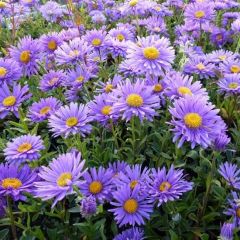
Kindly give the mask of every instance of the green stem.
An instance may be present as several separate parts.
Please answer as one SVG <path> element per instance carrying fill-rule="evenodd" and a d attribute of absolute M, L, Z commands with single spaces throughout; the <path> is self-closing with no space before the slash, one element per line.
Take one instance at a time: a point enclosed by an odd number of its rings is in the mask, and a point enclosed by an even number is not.
<path fill-rule="evenodd" d="M 132 117 L 131 122 L 132 137 L 132 143 L 133 157 L 133 163 L 135 163 L 135 146 L 136 142 L 135 129 L 135 119 L 136 118 Z"/>
<path fill-rule="evenodd" d="M 8 195 L 7 200 L 8 213 L 10 220 L 11 224 L 11 228 L 13 237 L 14 240 L 17 240 L 17 235 L 16 228 L 15 224 L 14 217 L 12 209 L 11 199 Z"/>
<path fill-rule="evenodd" d="M 239 35 L 236 48 L 235 53 L 238 53 L 240 48 L 240 33 Z"/>
<path fill-rule="evenodd" d="M 118 140 L 117 139 L 117 135 L 113 122 L 112 118 L 110 121 L 111 126 L 114 139 L 116 147 L 118 148 L 116 149 L 119 149 Z"/>

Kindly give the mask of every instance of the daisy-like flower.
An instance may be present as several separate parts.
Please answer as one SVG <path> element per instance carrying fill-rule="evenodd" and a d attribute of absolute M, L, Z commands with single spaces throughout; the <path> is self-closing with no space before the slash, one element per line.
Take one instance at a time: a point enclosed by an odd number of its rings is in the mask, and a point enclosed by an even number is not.
<path fill-rule="evenodd" d="M 31 95 L 32 94 L 28 93 L 29 89 L 27 85 L 23 86 L 25 87 L 21 87 L 18 83 L 18 85 L 14 84 L 11 90 L 5 82 L 0 88 L 0 119 L 6 118 L 5 117 L 9 114 L 7 113 L 11 112 L 17 117 L 19 117 L 18 110 L 22 103 L 23 102 L 28 99 L 29 99 Z"/>
<path fill-rule="evenodd" d="M 215 109 L 215 106 L 208 102 L 201 96 L 197 95 L 195 96 L 186 96 L 185 98 L 181 98 L 175 101 L 173 107 L 170 107 L 170 112 L 172 115 L 172 120 L 170 124 L 173 126 L 172 130 L 174 134 L 173 142 L 179 141 L 177 147 L 181 147 L 185 141 L 190 142 L 191 144 L 191 148 L 193 148 L 197 145 L 201 145 L 204 149 L 211 145 L 218 135 L 227 128 L 221 117 L 217 115 L 219 111 L 218 109 Z"/>
<path fill-rule="evenodd" d="M 239 201 L 240 197 L 239 196 L 236 192 L 232 192 L 231 195 L 231 196 L 228 200 L 228 202 L 230 206 L 224 213 L 229 216 L 233 217 L 233 222 L 236 227 L 239 227 L 240 225 L 240 210 Z"/>
<path fill-rule="evenodd" d="M 239 18 L 234 21 L 231 25 L 231 29 L 235 32 L 233 33 L 240 33 L 240 15 Z"/>
<path fill-rule="evenodd" d="M 8 84 L 12 84 L 14 80 L 15 81 L 19 80 L 22 74 L 22 71 L 20 67 L 17 62 L 11 59 L 6 59 L 0 58 L 0 84 L 1 86 L 4 82 Z"/>
<path fill-rule="evenodd" d="M 240 93 L 240 73 L 238 74 L 226 74 L 223 78 L 218 81 L 219 91 L 221 93 L 223 93 L 227 95 L 228 96 Z"/>
<path fill-rule="evenodd" d="M 0 14 L 4 16 L 7 16 L 10 12 L 10 4 L 4 1 L 0 1 Z"/>
<path fill-rule="evenodd" d="M 231 35 L 229 31 L 225 31 L 227 30 L 224 28 L 222 28 L 214 27 L 211 31 L 210 39 L 213 44 L 218 47 L 222 47 L 224 45 L 229 41 L 230 37 L 230 35 Z"/>
<path fill-rule="evenodd" d="M 56 204 L 57 202 L 62 200 L 66 196 L 74 193 L 73 187 L 75 186 L 79 187 L 82 183 L 80 179 L 85 172 L 84 168 L 85 160 L 81 160 L 81 153 L 68 153 L 60 155 L 50 163 L 48 167 L 43 166 L 40 170 L 38 175 L 42 180 L 34 184 L 36 188 L 35 192 L 35 196 L 40 198 L 45 201 L 50 199 L 55 198 L 55 199 L 52 205 L 52 209 Z"/>
<path fill-rule="evenodd" d="M 9 196 L 12 197 L 14 201 L 22 200 L 22 201 L 26 200 L 26 196 L 23 195 L 24 192 L 32 193 L 33 191 L 33 184 L 34 182 L 37 178 L 37 174 L 33 171 L 26 165 L 19 167 L 15 164 L 0 164 L 0 196 L 3 197 Z"/>
<path fill-rule="evenodd" d="M 24 75 L 29 76 L 30 76 L 37 73 L 39 68 L 38 63 L 38 62 L 40 58 L 40 45 L 37 40 L 33 40 L 32 38 L 28 36 L 21 39 L 17 46 L 18 47 L 14 47 L 10 48 L 10 56 L 22 67 L 23 73 Z"/>
<path fill-rule="evenodd" d="M 80 191 L 86 196 L 94 196 L 98 201 L 102 203 L 106 200 L 110 200 L 112 196 L 113 185 L 112 182 L 112 176 L 113 174 L 111 170 L 101 167 L 97 169 L 95 167 L 88 169 L 90 170 L 83 175 L 85 181 L 80 187 Z"/>
<path fill-rule="evenodd" d="M 13 140 L 7 143 L 7 147 L 4 150 L 4 155 L 6 159 L 9 163 L 20 163 L 28 161 L 33 161 L 38 159 L 41 155 L 40 156 L 40 151 L 44 149 L 43 141 L 39 136 L 33 135 L 27 134 L 29 135 L 23 135 L 19 137 L 14 138 Z"/>
<path fill-rule="evenodd" d="M 42 50 L 44 51 L 46 55 L 49 54 L 53 54 L 57 47 L 61 45 L 63 41 L 59 33 L 54 32 L 50 32 L 52 33 L 42 35 L 40 39 L 40 42 Z"/>
<path fill-rule="evenodd" d="M 186 21 L 190 22 L 194 24 L 205 24 L 213 20 L 215 16 L 215 12 L 212 4 L 208 2 L 209 3 L 204 2 L 206 3 L 191 3 L 187 5 L 185 10 L 184 14 Z"/>
<path fill-rule="evenodd" d="M 130 42 L 128 43 L 129 47 L 126 58 L 130 61 L 128 63 L 132 66 L 135 71 L 139 71 L 144 74 L 150 74 L 155 76 L 159 76 L 163 74 L 163 71 L 166 71 L 170 69 L 173 62 L 175 56 L 173 48 L 170 45 L 170 41 L 164 37 L 160 38 L 155 35 L 153 36 L 148 36 L 145 38 L 138 38 L 138 41 L 136 43 Z"/>
<path fill-rule="evenodd" d="M 102 29 L 96 30 L 97 29 L 93 29 L 86 32 L 85 36 L 83 36 L 83 38 L 88 44 L 94 48 L 94 50 L 101 50 L 105 48 L 106 37 L 107 33 Z"/>
<path fill-rule="evenodd" d="M 193 83 L 193 77 L 187 76 L 184 75 L 179 72 L 170 72 L 170 73 L 166 75 L 163 81 L 165 84 L 164 93 L 171 99 L 184 97 L 188 95 L 201 95 L 205 97 L 206 99 L 208 98 L 208 94 L 205 88 L 203 88 L 201 82 L 197 81 Z"/>
<path fill-rule="evenodd" d="M 233 223 L 224 223 L 222 227 L 221 228 L 220 239 L 223 240 L 233 240 L 233 235 L 235 227 Z"/>
<path fill-rule="evenodd" d="M 108 37 L 115 39 L 117 41 L 122 42 L 129 41 L 127 40 L 133 41 L 134 39 L 134 33 L 127 28 L 123 27 L 119 27 L 115 28 L 112 28 L 108 33 Z"/>
<path fill-rule="evenodd" d="M 66 77 L 66 75 L 63 71 L 59 70 L 58 71 L 50 70 L 49 73 L 44 74 L 40 82 L 40 88 L 41 90 L 46 92 L 47 91 L 57 88 L 61 83 L 65 81 Z"/>
<path fill-rule="evenodd" d="M 109 121 L 110 119 L 115 120 L 117 119 L 117 115 L 116 114 L 112 114 L 112 107 L 113 103 L 109 95 L 104 93 L 105 94 L 103 94 L 96 96 L 95 97 L 92 101 L 88 103 L 89 111 L 89 115 L 92 116 L 93 120 L 97 121 L 98 122 L 104 126 L 109 123 Z"/>
<path fill-rule="evenodd" d="M 108 167 L 113 173 L 113 176 L 119 176 L 117 175 L 121 172 L 126 173 L 126 167 L 129 165 L 125 162 L 123 161 L 119 161 L 119 160 L 112 163 L 110 163 L 109 162 Z"/>
<path fill-rule="evenodd" d="M 210 77 L 214 77 L 215 75 L 215 65 L 211 63 L 209 63 L 205 56 L 194 56 L 194 58 L 192 58 L 185 64 L 184 69 L 184 73 L 191 75 L 194 74 L 198 74 L 201 80 L 202 79 L 207 79 Z"/>
<path fill-rule="evenodd" d="M 76 64 L 78 61 L 87 64 L 87 59 L 90 58 L 92 51 L 93 50 L 91 46 L 89 46 L 87 42 L 83 40 L 79 40 L 79 38 L 72 39 L 69 43 L 65 42 L 60 46 L 59 46 L 55 52 L 56 60 L 56 61 L 58 65 L 67 64 Z"/>
<path fill-rule="evenodd" d="M 221 50 L 217 50 L 212 52 L 207 55 L 207 58 L 209 62 L 218 63 L 225 62 L 229 61 L 234 60 L 237 58 L 238 54 L 232 52 L 227 50 L 219 49 Z"/>
<path fill-rule="evenodd" d="M 224 74 L 240 74 L 240 60 L 230 60 L 226 62 L 225 62 L 220 65 L 220 69 L 223 73 Z"/>
<path fill-rule="evenodd" d="M 41 122 L 49 118 L 49 116 L 57 111 L 61 106 L 61 102 L 55 98 L 53 97 L 49 97 L 45 99 L 40 99 L 40 101 L 38 102 L 33 103 L 31 107 L 29 109 L 28 118 L 29 118 L 34 122 Z"/>
<path fill-rule="evenodd" d="M 139 225 L 143 225 L 144 223 L 144 219 L 150 219 L 150 214 L 152 213 L 153 209 L 153 205 L 147 200 L 147 196 L 144 194 L 140 194 L 139 186 L 135 187 L 132 191 L 129 186 L 126 185 L 119 189 L 117 191 L 113 192 L 113 200 L 110 204 L 114 206 L 114 208 L 108 211 L 113 212 L 115 221 L 119 224 L 120 227 L 124 225 L 130 224 L 132 226 Z"/>
<path fill-rule="evenodd" d="M 124 231 L 116 236 L 115 236 L 113 240 L 124 240 L 128 239 L 135 240 L 143 240 L 144 238 L 144 233 L 142 229 L 135 227 L 128 229 Z"/>
<path fill-rule="evenodd" d="M 166 25 L 164 21 L 161 17 L 152 16 L 148 18 L 145 21 L 145 27 L 150 34 L 165 34 L 165 36 L 167 32 L 166 28 Z"/>
<path fill-rule="evenodd" d="M 126 119 L 128 122 L 133 116 L 137 116 L 142 122 L 144 118 L 151 121 L 155 115 L 157 115 L 156 111 L 160 106 L 160 98 L 156 95 L 152 94 L 152 88 L 145 85 L 144 81 L 138 80 L 133 85 L 127 78 L 126 82 L 119 84 L 116 90 L 114 90 L 112 97 L 114 102 L 113 107 L 113 113 L 118 113 L 122 114 L 122 119 Z"/>
<path fill-rule="evenodd" d="M 240 168 L 235 164 L 230 163 L 226 162 L 221 164 L 218 171 L 221 175 L 227 182 L 230 186 L 236 189 L 240 189 Z"/>
<path fill-rule="evenodd" d="M 121 12 L 123 16 L 136 15 L 144 15 L 148 9 L 149 9 L 153 6 L 154 2 L 147 1 L 131 0 L 126 0 L 122 6 L 119 9 Z"/>
<path fill-rule="evenodd" d="M 213 147 L 216 151 L 220 151 L 220 152 L 225 150 L 227 145 L 230 143 L 230 139 L 224 131 L 218 135 L 217 136 L 214 142 Z"/>
<path fill-rule="evenodd" d="M 92 126 L 88 123 L 92 120 L 89 116 L 89 109 L 85 106 L 82 104 L 78 105 L 77 103 L 70 103 L 70 105 L 68 106 L 63 106 L 59 109 L 52 115 L 50 116 L 49 121 L 49 125 L 53 134 L 54 137 L 62 135 L 66 138 L 70 135 L 72 134 L 74 135 L 79 133 L 83 137 L 87 134 L 91 132 Z"/>
<path fill-rule="evenodd" d="M 123 78 L 119 75 L 115 75 L 112 79 L 110 79 L 106 82 L 99 82 L 95 85 L 97 85 L 97 89 L 96 91 L 101 93 L 105 93 L 107 94 L 112 93 L 113 90 L 117 88 L 117 85 L 121 82 Z M 100 90 L 99 88 L 100 86 Z"/>
<path fill-rule="evenodd" d="M 86 197 L 82 199 L 80 208 L 80 212 L 83 217 L 89 217 L 94 214 L 96 213 L 97 209 L 97 205 L 95 197 L 94 197 L 90 195 L 91 196 Z"/>
<path fill-rule="evenodd" d="M 189 181 L 184 180 L 183 170 L 178 170 L 180 169 L 175 170 L 173 164 L 169 170 L 169 171 L 164 167 L 161 169 L 152 169 L 151 179 L 150 186 L 149 194 L 151 198 L 158 202 L 158 206 L 169 201 L 173 201 L 180 198 L 184 192 L 186 192 L 192 190 L 193 184 L 192 182 L 187 182 Z"/>

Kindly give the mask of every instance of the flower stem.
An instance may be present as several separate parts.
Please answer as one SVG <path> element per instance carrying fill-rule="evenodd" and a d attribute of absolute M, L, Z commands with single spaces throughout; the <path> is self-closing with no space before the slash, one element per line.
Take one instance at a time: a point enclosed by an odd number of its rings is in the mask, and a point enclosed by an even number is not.
<path fill-rule="evenodd" d="M 131 122 L 132 137 L 132 143 L 133 157 L 133 163 L 135 163 L 135 146 L 136 142 L 135 129 L 135 119 L 136 118 L 132 117 Z"/>
<path fill-rule="evenodd" d="M 8 195 L 7 200 L 8 213 L 10 220 L 11 224 L 11 228 L 13 237 L 14 240 L 17 240 L 17 235 L 16 228 L 15 224 L 14 217 L 12 210 L 12 206 L 11 199 Z"/>

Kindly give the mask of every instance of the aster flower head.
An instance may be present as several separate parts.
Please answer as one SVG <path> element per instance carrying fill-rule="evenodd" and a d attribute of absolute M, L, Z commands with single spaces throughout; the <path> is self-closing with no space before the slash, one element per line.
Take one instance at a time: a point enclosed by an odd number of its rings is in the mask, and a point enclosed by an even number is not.
<path fill-rule="evenodd" d="M 41 155 L 40 156 L 40 151 L 44 149 L 43 140 L 38 136 L 29 134 L 27 135 L 23 135 L 19 137 L 14 138 L 13 140 L 7 143 L 7 147 L 4 150 L 4 155 L 6 159 L 9 163 L 20 163 L 28 161 L 33 161 L 38 159 Z"/>
<path fill-rule="evenodd" d="M 233 33 L 238 33 L 239 35 L 240 31 L 240 17 L 234 21 L 231 25 L 231 29 L 235 32 Z"/>
<path fill-rule="evenodd" d="M 221 240 L 233 240 L 233 234 L 235 227 L 233 223 L 224 223 L 221 228 L 220 239 Z"/>
<path fill-rule="evenodd" d="M 162 34 L 166 35 L 167 31 L 166 29 L 166 25 L 163 19 L 164 18 L 153 16 L 152 16 L 148 18 L 144 21 L 144 25 L 147 30 L 150 34 Z"/>
<path fill-rule="evenodd" d="M 12 59 L 6 59 L 0 58 L 0 85 L 4 84 L 2 83 L 12 84 L 14 80 L 15 81 L 19 80 L 22 74 L 22 70 L 17 62 Z"/>
<path fill-rule="evenodd" d="M 33 103 L 31 107 L 30 105 L 28 116 L 33 122 L 41 122 L 49 118 L 49 116 L 57 111 L 61 106 L 61 105 L 60 101 L 53 97 L 49 97 L 47 98 L 43 98 L 38 102 Z"/>
<path fill-rule="evenodd" d="M 117 175 L 121 172 L 126 173 L 126 167 L 129 165 L 124 161 L 116 161 L 112 163 L 109 163 L 108 168 L 113 172 L 113 176 L 119 176 Z"/>
<path fill-rule="evenodd" d="M 17 117 L 19 117 L 19 113 L 18 112 L 19 108 L 24 101 L 30 98 L 31 94 L 27 92 L 30 90 L 26 84 L 24 87 L 22 87 L 18 84 L 14 84 L 12 88 L 9 88 L 7 84 L 6 83 L 2 83 L 4 84 L 0 87 L 0 119 L 6 118 L 5 117 L 11 112 Z"/>
<path fill-rule="evenodd" d="M 144 118 L 151 121 L 156 114 L 156 109 L 160 108 L 160 98 L 156 95 L 152 94 L 152 88 L 145 85 L 144 81 L 140 80 L 137 80 L 136 83 L 132 83 L 127 79 L 125 83 L 120 83 L 117 88 L 113 93 L 113 102 L 114 100 L 113 108 L 113 113 L 118 113 L 122 114 L 122 119 L 128 121 L 134 116 L 138 117 L 142 122 Z"/>
<path fill-rule="evenodd" d="M 225 62 L 233 60 L 237 58 L 238 54 L 232 52 L 227 50 L 221 49 L 219 50 L 213 51 L 207 55 L 207 57 L 209 60 L 209 62 L 212 62 L 217 64 L 223 62 Z"/>
<path fill-rule="evenodd" d="M 22 69 L 24 75 L 29 76 L 30 76 L 37 73 L 39 68 L 38 63 L 38 62 L 40 58 L 40 46 L 37 40 L 33 40 L 32 38 L 28 36 L 21 39 L 17 46 L 18 47 L 14 47 L 10 48 L 10 55 L 19 65 Z"/>
<path fill-rule="evenodd" d="M 41 47 L 43 51 L 44 51 L 46 55 L 49 54 L 53 54 L 54 52 L 62 43 L 63 42 L 61 37 L 59 33 L 55 32 L 50 32 L 52 33 L 45 34 L 41 36 L 40 41 Z"/>
<path fill-rule="evenodd" d="M 172 115 L 172 120 L 170 124 L 173 126 L 172 130 L 174 134 L 173 142 L 179 141 L 177 147 L 181 147 L 186 141 L 191 143 L 191 148 L 194 148 L 197 144 L 204 148 L 210 146 L 219 134 L 227 128 L 221 117 L 217 115 L 219 111 L 218 109 L 215 109 L 215 106 L 207 102 L 206 99 L 201 96 L 197 95 L 198 96 L 187 96 L 184 98 L 179 99 L 175 101 L 173 107 L 170 107 L 170 112 Z"/>
<path fill-rule="evenodd" d="M 207 99 L 208 98 L 208 94 L 205 88 L 203 88 L 201 83 L 199 81 L 193 82 L 193 77 L 188 76 L 184 75 L 179 72 L 170 72 L 164 77 L 163 81 L 165 84 L 164 92 L 168 98 L 169 97 L 171 99 L 184 97 L 186 96 L 199 95 L 203 96 Z"/>
<path fill-rule="evenodd" d="M 83 39 L 91 46 L 96 50 L 103 49 L 104 49 L 106 40 L 106 37 L 107 33 L 102 29 L 98 30 L 94 29 L 86 32 L 85 36 L 83 36 Z"/>
<path fill-rule="evenodd" d="M 228 30 L 227 32 L 225 28 L 222 28 L 214 27 L 211 32 L 210 39 L 213 44 L 218 47 L 221 47 L 227 43 L 230 39 L 230 35 L 231 35 L 229 31 Z"/>
<path fill-rule="evenodd" d="M 226 150 L 227 145 L 230 143 L 230 139 L 225 132 L 224 130 L 223 132 L 218 135 L 217 136 L 215 139 L 213 146 L 213 148 L 217 151 L 221 152 Z"/>
<path fill-rule="evenodd" d="M 36 179 L 37 179 L 37 175 L 34 170 L 33 172 L 27 165 L 25 165 L 20 168 L 18 165 L 14 164 L 0 164 L 0 196 L 3 197 L 9 196 L 13 198 L 14 201 L 22 200 L 22 201 L 26 200 L 26 197 L 24 196 L 24 192 L 32 193 L 33 191 L 33 184 Z"/>
<path fill-rule="evenodd" d="M 122 27 L 118 27 L 116 28 L 112 28 L 108 33 L 108 37 L 114 38 L 116 40 L 120 42 L 124 42 L 129 40 L 132 41 L 134 40 L 134 33 L 130 30 L 127 28 Z"/>
<path fill-rule="evenodd" d="M 175 56 L 173 48 L 170 45 L 170 41 L 164 37 L 160 38 L 155 35 L 151 36 L 148 36 L 144 38 L 138 38 L 137 43 L 129 42 L 129 49 L 127 50 L 127 54 L 126 58 L 130 61 L 128 62 L 132 67 L 135 71 L 139 71 L 143 74 L 147 74 L 151 75 L 158 76 L 162 75 L 164 71 L 166 71 L 170 69 L 173 62 Z"/>
<path fill-rule="evenodd" d="M 49 121 L 49 125 L 50 129 L 53 133 L 53 136 L 58 136 L 62 135 L 66 138 L 70 135 L 80 134 L 82 137 L 86 136 L 86 134 L 90 133 L 92 128 L 90 124 L 88 123 L 92 120 L 89 116 L 89 110 L 86 106 L 82 104 L 78 105 L 79 104 L 71 102 L 69 106 L 63 106 L 58 109 L 55 113 L 50 116 Z"/>
<path fill-rule="evenodd" d="M 116 236 L 115 236 L 113 240 L 124 240 L 128 239 L 135 240 L 143 240 L 144 238 L 144 233 L 142 229 L 135 227 L 128 229 L 124 231 Z"/>
<path fill-rule="evenodd" d="M 152 4 L 153 2 L 148 1 L 130 0 L 126 0 L 123 5 L 119 8 L 123 16 L 136 15 L 144 15 L 147 11 L 147 10 L 151 8 L 153 4 Z"/>
<path fill-rule="evenodd" d="M 238 193 L 234 192 L 231 192 L 231 195 L 228 200 L 229 207 L 228 208 L 224 213 L 229 216 L 233 217 L 233 223 L 235 227 L 239 227 L 240 225 L 240 210 L 239 201 L 240 197 L 239 197 Z"/>
<path fill-rule="evenodd" d="M 89 196 L 93 196 L 97 199 L 96 200 L 102 203 L 106 200 L 108 201 L 111 199 L 112 195 L 113 186 L 112 181 L 112 174 L 113 174 L 111 170 L 100 167 L 97 170 L 95 167 L 88 169 L 90 170 L 83 175 L 85 182 L 81 185 L 80 190 L 83 194 L 83 195 L 87 197 Z"/>
<path fill-rule="evenodd" d="M 96 213 L 97 209 L 97 205 L 96 200 L 94 196 L 90 196 L 83 198 L 81 202 L 80 211 L 81 215 L 86 218 L 86 217 L 90 217 L 92 215 Z"/>
<path fill-rule="evenodd" d="M 113 90 L 117 88 L 117 86 L 123 79 L 120 75 L 116 75 L 112 78 L 111 78 L 106 82 L 99 82 L 95 85 L 97 85 L 97 92 L 109 94 L 110 92 L 111 94 Z"/>
<path fill-rule="evenodd" d="M 220 69 L 221 71 L 224 75 L 227 74 L 240 74 L 240 60 L 230 60 L 225 62 L 224 62 L 220 65 Z"/>
<path fill-rule="evenodd" d="M 74 153 L 68 153 L 59 155 L 58 158 L 52 160 L 48 167 L 43 166 L 40 170 L 38 175 L 42 180 L 34 184 L 36 188 L 35 192 L 35 196 L 40 198 L 45 201 L 50 199 L 55 198 L 55 199 L 52 205 L 52 209 L 56 204 L 57 202 L 61 200 L 68 195 L 74 193 L 73 187 L 75 186 L 79 187 L 82 183 L 82 180 L 80 179 L 85 172 L 84 168 L 85 160 L 81 160 L 81 153 L 77 153 L 73 152 Z"/>
<path fill-rule="evenodd" d="M 218 171 L 224 179 L 225 179 L 229 186 L 230 186 L 236 189 L 240 189 L 240 168 L 235 164 L 230 163 L 226 162 L 224 163 L 223 163 L 219 166 L 219 170 Z"/>
<path fill-rule="evenodd" d="M 61 83 L 65 82 L 66 76 L 66 75 L 63 71 L 59 70 L 55 71 L 56 70 L 50 70 L 48 73 L 44 74 L 40 82 L 40 88 L 41 90 L 46 92 L 50 90 L 52 90 L 58 87 Z"/>
<path fill-rule="evenodd" d="M 143 194 L 140 194 L 140 191 L 138 186 L 136 186 L 133 190 L 128 186 L 126 185 L 114 192 L 113 193 L 113 200 L 110 204 L 115 208 L 108 210 L 114 214 L 114 218 L 117 223 L 120 227 L 124 225 L 130 224 L 132 226 L 139 225 L 143 225 L 144 223 L 144 219 L 150 220 L 150 215 L 153 211 L 153 205 L 147 199 L 147 195 Z"/>
<path fill-rule="evenodd" d="M 192 182 L 187 182 L 189 181 L 184 180 L 183 170 L 179 169 L 175 170 L 173 164 L 168 171 L 164 166 L 162 169 L 152 169 L 152 173 L 151 176 L 152 180 L 150 183 L 150 187 L 149 194 L 154 200 L 158 202 L 158 206 L 169 201 L 173 201 L 180 198 L 182 194 L 188 191 L 192 190 L 193 184 Z"/>
<path fill-rule="evenodd" d="M 228 96 L 234 95 L 235 94 L 239 94 L 240 92 L 240 73 L 238 74 L 226 74 L 223 78 L 219 80 L 218 84 L 219 88 L 219 92 L 227 95 Z"/>

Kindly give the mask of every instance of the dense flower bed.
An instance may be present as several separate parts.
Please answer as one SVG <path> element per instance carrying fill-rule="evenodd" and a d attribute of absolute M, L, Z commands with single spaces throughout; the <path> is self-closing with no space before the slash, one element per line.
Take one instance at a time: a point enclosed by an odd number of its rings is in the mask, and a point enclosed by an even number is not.
<path fill-rule="evenodd" d="M 24 0 L 17 1 L 1 0 L 0 5 L 0 157 L 0 239 L 82 239 L 86 240 L 105 239 L 123 240 L 162 239 L 167 240 L 190 239 L 203 240 L 219 238 L 223 240 L 239 239 L 238 234 L 240 223 L 240 171 L 239 167 L 240 131 L 239 97 L 240 93 L 240 3 L 236 0 L 194 0 L 190 1 L 176 0 L 159 1 L 149 0 L 128 0 L 124 1 L 102 0 L 67 0 L 60 3 L 56 1 Z"/>

